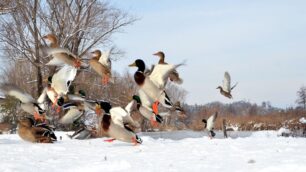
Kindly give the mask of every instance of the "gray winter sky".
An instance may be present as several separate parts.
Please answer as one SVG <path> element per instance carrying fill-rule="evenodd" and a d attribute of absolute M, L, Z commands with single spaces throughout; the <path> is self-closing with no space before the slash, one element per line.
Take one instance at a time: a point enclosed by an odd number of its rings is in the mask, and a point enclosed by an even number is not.
<path fill-rule="evenodd" d="M 174 1 L 170 0 L 157 1 L 153 0 L 113 0 L 112 4 L 140 18 L 135 24 L 126 28 L 124 33 L 115 35 L 115 43 L 126 52 L 126 58 L 114 64 L 114 69 L 121 71 L 128 70 L 133 73 L 136 69 L 128 69 L 127 65 L 137 58 L 142 58 L 150 65 L 157 62 L 157 58 L 151 54 L 162 49 L 166 54 L 167 63 L 179 63 L 186 59 L 188 65 L 178 69 L 184 80 L 182 86 L 188 91 L 187 104 L 201 104 L 213 101 L 220 101 L 226 103 L 242 100 L 259 103 L 263 101 L 269 101 L 275 106 L 282 107 L 295 106 L 296 92 L 302 84 L 306 85 L 306 8 L 306 1 L 302 0 L 261 0 L 253 1 L 235 0 L 231 1 L 221 0 L 217 1 L 195 0 L 191 1 L 187 0 Z M 219 94 L 215 87 L 222 83 L 224 71 L 229 71 L 232 76 L 232 82 L 240 82 L 233 92 L 234 100 L 229 100 Z"/>

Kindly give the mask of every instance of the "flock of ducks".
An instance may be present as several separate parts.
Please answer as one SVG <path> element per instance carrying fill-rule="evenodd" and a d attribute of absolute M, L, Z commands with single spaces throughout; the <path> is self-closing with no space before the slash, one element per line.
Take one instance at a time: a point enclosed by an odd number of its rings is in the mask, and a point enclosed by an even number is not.
<path fill-rule="evenodd" d="M 139 89 L 137 95 L 133 95 L 130 102 L 124 107 L 113 107 L 109 101 L 87 99 L 85 93 L 82 89 L 77 93 L 70 93 L 69 89 L 75 78 L 78 70 L 82 68 L 90 66 L 101 78 L 101 83 L 105 85 L 113 83 L 112 72 L 112 67 L 109 52 L 103 52 L 96 50 L 90 53 L 90 60 L 87 64 L 78 56 L 59 46 L 56 36 L 51 33 L 42 37 L 49 47 L 44 50 L 53 58 L 45 65 L 52 66 L 56 66 L 58 69 L 54 75 L 48 77 L 48 83 L 37 100 L 27 93 L 15 85 L 7 83 L 2 84 L 0 88 L 5 95 L 13 97 L 19 100 L 21 108 L 27 113 L 33 115 L 33 118 L 24 118 L 19 121 L 18 128 L 18 133 L 21 138 L 27 141 L 41 143 L 51 143 L 57 140 L 54 132 L 54 128 L 47 124 L 46 115 L 47 109 L 46 102 L 48 98 L 52 103 L 52 108 L 58 112 L 65 110 L 67 111 L 59 122 L 63 124 L 72 124 L 83 115 L 94 115 L 98 120 L 98 124 L 89 133 L 85 126 L 74 133 L 71 137 L 76 138 L 81 133 L 87 132 L 86 137 L 87 138 L 94 133 L 100 137 L 110 137 L 109 141 L 118 140 L 135 144 L 143 143 L 141 139 L 134 131 L 133 128 L 137 128 L 141 126 L 130 116 L 133 111 L 137 111 L 150 121 L 152 126 L 156 126 L 164 121 L 159 112 L 160 105 L 167 109 L 174 111 L 183 111 L 179 102 L 173 102 L 164 89 L 169 81 L 180 85 L 183 81 L 177 69 L 185 63 L 173 65 L 165 62 L 165 54 L 160 51 L 152 55 L 159 57 L 158 63 L 152 66 L 150 70 L 146 68 L 145 62 L 141 59 L 137 59 L 128 66 L 138 68 L 134 74 L 134 80 Z M 220 93 L 226 97 L 232 98 L 231 91 L 237 84 L 231 86 L 230 76 L 228 72 L 225 72 L 223 86 L 219 86 Z M 212 137 L 215 135 L 213 131 L 213 124 L 216 119 L 217 113 L 207 120 L 203 120 L 207 129 Z"/>

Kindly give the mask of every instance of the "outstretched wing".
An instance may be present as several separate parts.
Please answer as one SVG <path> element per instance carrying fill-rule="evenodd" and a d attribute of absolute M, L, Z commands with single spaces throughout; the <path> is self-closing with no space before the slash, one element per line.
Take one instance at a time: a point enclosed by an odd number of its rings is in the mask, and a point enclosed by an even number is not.
<path fill-rule="evenodd" d="M 163 89 L 165 87 L 170 73 L 174 71 L 177 68 L 183 64 L 174 65 L 168 64 L 158 64 L 154 66 L 154 68 L 149 77 L 150 79 L 158 88 Z"/>
<path fill-rule="evenodd" d="M 129 114 L 122 108 L 120 107 L 115 107 L 111 109 L 110 112 L 112 120 L 114 123 L 122 127 L 124 127 L 123 118 Z"/>
<path fill-rule="evenodd" d="M 111 61 L 109 57 L 110 57 L 110 52 L 108 51 L 105 52 L 104 51 L 99 59 L 99 62 L 105 66 L 107 66 L 110 70 L 111 68 L 111 64 L 112 66 Z"/>
<path fill-rule="evenodd" d="M 134 101 L 132 101 L 127 105 L 126 109 L 120 108 L 122 107 L 116 107 L 111 109 L 110 112 L 112 119 L 113 122 L 122 127 L 124 127 L 124 125 L 128 124 L 135 127 L 139 127 L 139 124 L 135 121 L 132 118 L 130 112 L 130 111 L 125 110 L 130 108 L 128 107 L 132 105 Z"/>
<path fill-rule="evenodd" d="M 47 95 L 47 88 L 45 88 L 37 100 L 37 102 L 42 109 L 45 110 L 46 110 L 44 103 L 46 99 Z"/>
<path fill-rule="evenodd" d="M 53 60 L 52 58 L 46 65 L 61 66 L 66 65 L 64 64 L 73 66 L 73 62 L 77 59 L 79 58 L 68 50 L 63 48 L 51 48 L 47 50 L 48 54 L 53 56 Z"/>
<path fill-rule="evenodd" d="M 126 105 L 125 110 L 130 114 L 133 110 L 133 109 L 136 105 L 136 101 L 134 100 L 131 101 Z"/>
<path fill-rule="evenodd" d="M 237 86 L 238 82 L 233 86 L 231 87 L 231 91 L 232 90 Z"/>
<path fill-rule="evenodd" d="M 14 97 L 24 103 L 35 102 L 36 102 L 33 97 L 29 94 L 25 92 L 15 85 L 11 84 L 5 84 L 1 85 L 1 90 L 2 90 L 4 94 Z"/>
<path fill-rule="evenodd" d="M 78 108 L 74 107 L 68 110 L 68 112 L 58 121 L 62 124 L 71 124 L 81 116 L 83 115 L 83 111 L 80 111 Z"/>
<path fill-rule="evenodd" d="M 206 127 L 209 131 L 213 129 L 214 128 L 214 124 L 216 120 L 218 113 L 216 113 L 212 115 L 208 118 L 207 123 L 207 127 Z"/>
<path fill-rule="evenodd" d="M 51 85 L 58 94 L 62 94 L 66 95 L 69 90 L 69 87 L 71 83 L 74 79 L 77 73 L 77 69 L 71 66 L 65 65 L 59 71 L 53 75 L 52 79 L 52 83 Z"/>
<path fill-rule="evenodd" d="M 230 76 L 228 72 L 225 72 L 224 77 L 223 84 L 223 88 L 222 89 L 227 92 L 230 93 L 231 89 L 231 85 L 230 87 L 231 83 L 231 79 Z"/>
<path fill-rule="evenodd" d="M 81 116 L 83 115 L 83 111 L 78 108 L 76 104 L 72 102 L 73 103 L 68 103 L 63 105 L 64 110 L 65 109 L 69 109 L 65 115 L 61 118 L 59 122 L 62 124 L 71 124 L 77 119 Z"/>
<path fill-rule="evenodd" d="M 61 66 L 65 65 L 64 61 L 61 60 L 57 58 L 53 58 L 45 65 L 52 66 Z"/>

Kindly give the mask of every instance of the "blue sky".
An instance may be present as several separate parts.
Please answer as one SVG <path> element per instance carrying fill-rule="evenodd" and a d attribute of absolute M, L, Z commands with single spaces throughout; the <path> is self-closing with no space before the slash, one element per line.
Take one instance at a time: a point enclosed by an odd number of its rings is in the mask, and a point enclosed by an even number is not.
<path fill-rule="evenodd" d="M 230 1 L 223 0 L 215 1 L 195 0 L 191 1 L 185 0 L 176 1 L 168 0 L 159 1 L 149 0 L 112 0 L 111 4 L 141 19 L 126 28 L 123 33 L 116 34 L 113 41 L 126 52 L 125 58 L 114 64 L 114 69 L 122 72 L 128 70 L 132 73 L 136 69 L 128 69 L 127 65 L 137 58 L 142 58 L 149 65 L 157 62 L 157 58 L 151 55 L 155 52 L 161 50 L 165 52 L 167 62 L 175 64 L 187 59 L 187 65 L 179 69 L 184 81 L 182 85 L 188 92 L 186 103 L 193 104 L 201 104 L 216 101 L 227 103 L 234 101 L 245 100 L 256 103 L 269 100 L 274 106 L 282 107 L 295 106 L 296 92 L 302 85 L 306 85 L 306 8 L 306 1 L 261 0 L 255 1 L 240 1 L 236 0 Z M 224 71 L 229 71 L 233 81 L 240 82 L 233 92 L 234 100 L 229 100 L 220 95 L 216 87 L 222 83 Z"/>

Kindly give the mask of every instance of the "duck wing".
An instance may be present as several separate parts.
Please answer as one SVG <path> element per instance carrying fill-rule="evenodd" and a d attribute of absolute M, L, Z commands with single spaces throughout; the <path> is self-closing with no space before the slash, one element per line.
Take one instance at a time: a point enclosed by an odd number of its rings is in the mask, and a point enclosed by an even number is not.
<path fill-rule="evenodd" d="M 3 84 L 2 86 L 1 84 L 1 89 L 5 95 L 8 95 L 14 97 L 19 100 L 23 103 L 27 103 L 34 102 L 32 103 L 36 102 L 34 98 L 29 94 L 25 92 L 15 85 L 11 84 Z"/>
<path fill-rule="evenodd" d="M 48 54 L 53 56 L 53 60 L 52 58 L 46 65 L 62 66 L 66 64 L 67 65 L 74 66 L 74 64 L 75 60 L 79 59 L 79 58 L 68 50 L 63 48 L 51 48 L 49 49 L 48 50 Z"/>
<path fill-rule="evenodd" d="M 237 86 L 238 82 L 233 86 L 231 87 L 231 91 L 232 90 Z"/>
<path fill-rule="evenodd" d="M 126 124 L 128 124 L 135 127 L 139 127 L 139 124 L 132 119 L 129 112 L 124 109 L 121 107 L 115 107 L 111 109 L 110 112 L 112 120 L 114 123 L 122 127 L 125 127 Z M 130 106 L 129 104 L 128 106 Z"/>
<path fill-rule="evenodd" d="M 66 95 L 69 90 L 69 87 L 72 81 L 74 80 L 77 73 L 77 69 L 71 66 L 67 65 L 64 65 L 59 71 L 54 74 L 52 78 L 52 82 L 51 86 L 57 93 L 61 95 L 62 94 Z"/>
<path fill-rule="evenodd" d="M 229 73 L 227 72 L 225 72 L 224 77 L 222 89 L 227 92 L 230 93 L 231 89 L 231 78 Z"/>
<path fill-rule="evenodd" d="M 171 72 L 172 72 L 177 68 L 183 64 L 174 65 L 166 64 L 158 64 L 154 66 L 153 70 L 149 76 L 150 80 L 160 89 L 164 89 L 165 86 L 167 82 L 169 76 Z"/>
<path fill-rule="evenodd" d="M 44 103 L 46 99 L 47 95 L 47 88 L 44 88 L 44 89 L 41 94 L 37 100 L 37 102 L 42 109 L 45 110 L 46 109 Z"/>
<path fill-rule="evenodd" d="M 104 51 L 99 59 L 99 63 L 100 63 L 110 69 L 111 69 L 112 63 L 110 59 L 110 52 L 108 51 L 105 52 Z"/>
<path fill-rule="evenodd" d="M 133 100 L 132 101 L 128 103 L 124 109 L 126 110 L 124 111 L 126 111 L 130 114 L 133 110 L 134 108 L 135 110 L 136 102 L 137 101 Z"/>
<path fill-rule="evenodd" d="M 72 124 L 72 123 L 83 115 L 83 111 L 79 109 L 77 104 L 73 102 L 72 103 L 68 103 L 63 105 L 64 110 L 65 109 L 70 109 L 67 112 L 59 121 L 61 124 Z"/>
<path fill-rule="evenodd" d="M 67 95 L 69 100 L 74 101 L 86 101 L 86 99 L 80 96 L 72 94 L 69 94 Z"/>
<path fill-rule="evenodd" d="M 62 66 L 66 64 L 60 59 L 58 58 L 53 58 L 45 65 L 52 66 Z"/>
<path fill-rule="evenodd" d="M 216 120 L 217 116 L 218 113 L 216 113 L 212 115 L 207 119 L 207 127 L 206 127 L 208 130 L 209 131 L 213 129 L 214 128 L 214 124 Z"/>
<path fill-rule="evenodd" d="M 92 58 L 89 62 L 90 65 L 94 71 L 96 71 L 100 76 L 104 76 L 102 75 L 106 74 L 110 73 L 110 69 L 105 65 L 100 63 L 100 62 L 93 59 Z"/>
<path fill-rule="evenodd" d="M 123 109 L 124 108 L 119 107 L 115 107 L 111 109 L 110 112 L 111 118 L 114 123 L 122 127 L 124 127 L 124 122 L 123 118 L 128 115 L 128 112 Z"/>

